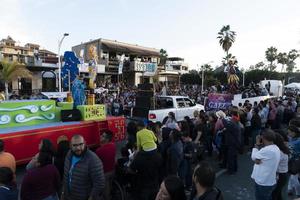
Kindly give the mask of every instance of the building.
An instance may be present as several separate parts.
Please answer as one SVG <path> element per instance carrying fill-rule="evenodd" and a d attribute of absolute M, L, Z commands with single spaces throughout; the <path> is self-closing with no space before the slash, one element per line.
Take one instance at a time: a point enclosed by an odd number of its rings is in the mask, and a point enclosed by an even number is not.
<path fill-rule="evenodd" d="M 113 83 L 116 83 L 121 80 L 129 85 L 136 85 L 140 83 L 147 82 L 153 82 L 153 78 L 156 74 L 160 56 L 159 50 L 154 48 L 144 47 L 138 45 L 125 43 L 114 40 L 101 39 L 94 40 L 77 45 L 72 47 L 72 51 L 74 51 L 77 57 L 81 60 L 81 64 L 79 68 L 81 73 L 87 75 L 88 71 L 88 66 L 92 65 L 96 66 L 97 77 L 96 80 L 97 85 L 104 82 L 109 81 Z"/>
<path fill-rule="evenodd" d="M 26 94 L 30 95 L 32 92 L 51 91 L 55 91 L 56 87 L 56 75 L 55 71 L 57 68 L 58 58 L 56 54 L 50 51 L 44 49 L 40 49 L 40 46 L 37 44 L 27 43 L 26 45 L 22 46 L 17 45 L 15 39 L 14 41 L 9 35 L 7 38 L 0 41 L 0 60 L 5 59 L 9 61 L 16 61 L 23 64 L 31 71 L 33 75 L 32 79 L 21 78 L 13 81 L 9 86 L 9 91 L 15 91 L 21 95 Z"/>
<path fill-rule="evenodd" d="M 166 59 L 166 64 L 159 69 L 159 80 L 160 82 L 175 83 L 179 83 L 180 85 L 180 76 L 183 74 L 188 73 L 189 68 L 188 64 L 184 62 L 184 58 L 176 57 L 170 57 Z"/>

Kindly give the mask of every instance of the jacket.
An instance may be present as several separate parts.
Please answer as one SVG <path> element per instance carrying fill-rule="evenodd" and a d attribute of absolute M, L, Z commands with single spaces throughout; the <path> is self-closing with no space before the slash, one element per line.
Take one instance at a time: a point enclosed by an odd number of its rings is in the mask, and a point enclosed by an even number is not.
<path fill-rule="evenodd" d="M 75 200 L 87 200 L 90 196 L 94 200 L 100 199 L 102 193 L 105 185 L 105 178 L 103 170 L 103 166 L 101 161 L 96 154 L 91 151 L 87 149 L 81 158 L 75 165 L 73 168 L 72 173 L 69 173 L 71 167 L 73 154 L 70 150 L 67 155 L 65 160 L 64 173 L 64 179 L 63 183 L 64 187 L 64 198 L 70 200 L 68 199 Z M 69 182 L 71 177 L 71 184 Z"/>

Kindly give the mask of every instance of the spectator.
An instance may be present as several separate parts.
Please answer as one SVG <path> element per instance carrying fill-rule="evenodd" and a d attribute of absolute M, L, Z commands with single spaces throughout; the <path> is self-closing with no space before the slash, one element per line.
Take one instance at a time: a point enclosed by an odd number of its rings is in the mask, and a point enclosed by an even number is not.
<path fill-rule="evenodd" d="M 13 155 L 7 152 L 5 152 L 5 146 L 4 141 L 0 139 L 0 167 L 9 167 L 13 172 L 15 175 L 16 167 L 16 163 L 15 159 Z"/>
<path fill-rule="evenodd" d="M 18 200 L 18 192 L 17 188 L 14 183 L 14 173 L 10 167 L 0 167 L 0 199 L 3 200 Z"/>
<path fill-rule="evenodd" d="M 48 200 L 58 200 L 57 192 L 59 191 L 60 183 L 60 178 L 59 173 L 55 166 L 52 163 L 52 156 L 45 152 L 39 152 L 36 164 L 33 168 L 28 170 L 23 179 L 21 187 L 21 200 L 45 199 Z"/>
<path fill-rule="evenodd" d="M 184 186 L 181 180 L 176 176 L 171 175 L 164 179 L 164 180 L 161 184 L 160 189 L 157 195 L 155 200 L 186 200 L 186 194 L 185 196 Z"/>
<path fill-rule="evenodd" d="M 192 183 L 192 161 L 194 150 L 194 148 L 192 140 L 188 133 L 184 133 L 182 136 L 183 146 L 183 160 L 180 165 L 180 171 L 179 175 L 181 178 L 183 182 L 186 189 L 191 189 Z"/>
<path fill-rule="evenodd" d="M 138 139 L 136 139 L 137 135 L 136 137 L 137 131 L 137 126 L 135 122 L 134 121 L 130 121 L 127 126 L 127 137 L 128 143 L 130 146 L 134 146 L 132 145 L 136 144 L 136 140 Z"/>
<path fill-rule="evenodd" d="M 262 134 L 262 136 L 256 136 L 256 143 L 254 149 L 253 147 L 251 158 L 255 162 L 251 177 L 255 182 L 255 194 L 256 200 L 268 200 L 272 199 L 272 193 L 276 186 L 276 172 L 279 164 L 280 158 L 280 151 L 278 147 L 274 143 L 275 139 L 275 133 L 271 130 L 265 130 Z"/>
<path fill-rule="evenodd" d="M 116 146 L 114 142 L 112 141 L 113 137 L 113 133 L 111 131 L 107 130 L 101 135 L 101 139 L 100 141 L 101 145 L 96 151 L 97 156 L 99 157 L 103 164 L 103 168 L 105 175 L 105 183 L 104 196 L 106 200 L 110 200 L 110 190 L 113 177 L 114 173 L 115 166 L 116 150 Z"/>
<path fill-rule="evenodd" d="M 261 124 L 262 122 L 261 123 L 261 118 L 259 114 L 259 110 L 258 108 L 254 108 L 253 111 L 251 121 L 251 127 L 252 131 L 251 134 L 252 138 L 252 142 L 251 145 L 254 146 L 256 139 L 256 137 L 260 134 L 262 126 Z"/>
<path fill-rule="evenodd" d="M 138 151 L 135 157 L 130 166 L 130 171 L 134 173 L 136 176 L 135 190 L 134 194 L 136 200 L 151 200 L 155 199 L 155 197 L 158 191 L 159 185 L 159 173 L 162 163 L 162 158 L 160 154 L 155 150 L 151 150 L 153 151 Z"/>
<path fill-rule="evenodd" d="M 63 177 L 64 170 L 64 166 L 65 158 L 70 148 L 70 145 L 67 137 L 65 136 L 60 136 L 57 141 L 58 142 L 57 147 L 57 149 L 54 160 L 54 164 L 57 168 L 60 174 L 60 177 Z"/>
<path fill-rule="evenodd" d="M 300 132 L 298 127 L 296 126 L 299 122 L 299 121 L 295 119 L 290 121 L 290 125 L 288 128 L 288 135 L 290 138 L 290 139 L 289 143 L 288 143 L 291 154 L 291 160 L 295 159 L 300 157 Z M 298 179 L 298 175 L 291 175 L 289 181 L 288 187 L 289 193 L 293 193 L 293 189 L 295 192 L 296 196 L 300 196 L 300 184 Z"/>
<path fill-rule="evenodd" d="M 223 123 L 225 128 L 224 136 L 225 144 L 224 154 L 225 156 L 223 162 L 223 167 L 227 166 L 228 174 L 233 174 L 237 172 L 238 168 L 237 164 L 237 160 L 238 150 L 240 149 L 241 145 L 241 128 L 239 124 L 239 117 L 237 112 L 235 111 L 231 111 L 232 117 L 229 119 L 223 119 Z"/>
<path fill-rule="evenodd" d="M 65 159 L 64 174 L 63 191 L 62 196 L 64 200 L 87 200 L 85 199 L 94 200 L 99 200 L 104 188 L 105 184 L 105 180 L 102 163 L 95 153 L 86 148 L 86 144 L 84 138 L 80 135 L 74 135 L 71 140 L 71 151 L 69 151 Z"/>
<path fill-rule="evenodd" d="M 139 121 L 137 125 L 138 132 L 137 133 L 137 147 L 138 151 L 142 151 L 141 150 L 149 152 L 157 149 L 157 144 L 156 146 L 157 139 L 153 132 L 147 129 L 146 128 L 145 124 L 143 121 Z"/>
<path fill-rule="evenodd" d="M 181 130 L 180 129 L 175 117 L 175 113 L 173 112 L 169 112 L 168 114 L 168 118 L 165 124 L 165 127 L 173 129 Z"/>
<path fill-rule="evenodd" d="M 195 168 L 193 176 L 193 180 L 195 187 L 193 192 L 192 190 L 191 198 L 189 199 L 198 200 L 223 200 L 223 198 L 222 194 L 220 190 L 214 186 L 215 182 L 215 173 L 212 167 L 209 163 L 206 162 L 202 162 Z"/>
<path fill-rule="evenodd" d="M 171 144 L 171 145 L 168 150 L 167 155 L 167 161 L 166 166 L 167 164 L 167 169 L 168 175 L 177 175 L 179 171 L 179 167 L 183 159 L 183 147 L 182 143 L 180 139 L 181 136 L 179 131 L 175 129 L 173 129 L 170 134 Z"/>
<path fill-rule="evenodd" d="M 52 156 L 54 155 L 54 150 L 52 142 L 48 139 L 42 139 L 38 147 L 39 148 L 39 152 L 42 152 L 47 153 Z M 26 168 L 28 170 L 36 166 L 37 166 L 37 160 L 39 153 L 37 153 L 27 165 Z M 53 157 L 52 158 L 53 160 Z"/>
<path fill-rule="evenodd" d="M 279 130 L 277 134 L 276 132 L 276 138 L 274 143 L 280 150 L 280 158 L 279 165 L 277 171 L 277 175 L 278 177 L 276 187 L 273 192 L 272 194 L 272 198 L 273 200 L 277 200 L 288 199 L 287 195 L 288 193 L 287 187 L 288 185 L 289 176 L 288 171 L 288 167 L 289 151 L 287 143 L 288 143 L 288 139 L 287 135 L 280 131 Z"/>

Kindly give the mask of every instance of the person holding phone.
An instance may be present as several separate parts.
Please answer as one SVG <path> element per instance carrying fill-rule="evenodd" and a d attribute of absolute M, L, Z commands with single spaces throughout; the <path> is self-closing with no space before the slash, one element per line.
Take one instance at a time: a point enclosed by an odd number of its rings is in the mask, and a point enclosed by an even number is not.
<path fill-rule="evenodd" d="M 255 183 L 255 194 L 256 200 L 268 200 L 272 199 L 272 193 L 276 186 L 276 172 L 279 164 L 280 158 L 280 151 L 278 147 L 274 143 L 276 136 L 274 132 L 270 129 L 266 129 L 262 134 L 256 137 L 256 143 L 252 151 L 251 157 L 255 164 L 254 165 L 253 170 L 251 176 Z"/>

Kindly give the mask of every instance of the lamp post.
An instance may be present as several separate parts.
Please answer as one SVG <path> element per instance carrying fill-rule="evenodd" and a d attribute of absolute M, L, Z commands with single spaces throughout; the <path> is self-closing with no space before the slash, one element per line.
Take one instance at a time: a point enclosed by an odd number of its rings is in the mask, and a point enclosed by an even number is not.
<path fill-rule="evenodd" d="M 58 74 L 59 72 L 58 76 L 59 80 L 58 81 L 59 92 L 62 92 L 61 81 L 61 65 L 60 54 L 60 50 L 63 40 L 66 36 L 69 36 L 69 33 L 64 33 L 64 34 L 61 40 L 59 40 L 58 47 Z"/>

